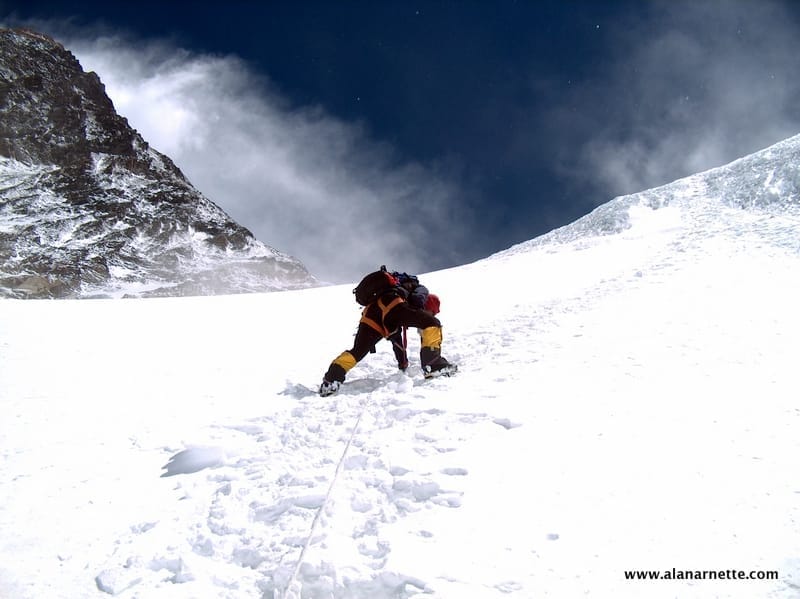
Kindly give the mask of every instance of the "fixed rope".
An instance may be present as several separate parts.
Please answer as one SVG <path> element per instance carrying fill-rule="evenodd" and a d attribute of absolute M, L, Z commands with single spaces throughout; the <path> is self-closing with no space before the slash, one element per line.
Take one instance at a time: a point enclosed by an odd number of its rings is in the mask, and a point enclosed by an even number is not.
<path fill-rule="evenodd" d="M 304 559 L 305 554 L 310 544 L 320 519 L 321 514 L 325 509 L 329 500 L 350 446 L 355 436 L 364 413 L 369 404 L 369 398 L 364 401 L 357 417 L 351 433 L 345 445 L 340 458 L 337 464 L 332 478 L 329 484 L 324 500 L 317 510 L 311 525 L 308 536 L 302 548 L 295 567 L 284 594 L 284 599 L 300 599 L 301 595 L 302 585 L 297 578 Z"/>

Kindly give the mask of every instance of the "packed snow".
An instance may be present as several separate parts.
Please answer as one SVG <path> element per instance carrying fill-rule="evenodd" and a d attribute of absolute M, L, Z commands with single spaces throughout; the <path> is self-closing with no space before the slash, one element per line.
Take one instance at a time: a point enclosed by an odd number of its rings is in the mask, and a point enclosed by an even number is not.
<path fill-rule="evenodd" d="M 796 216 L 733 207 L 709 193 L 708 178 L 694 177 L 653 192 L 622 199 L 598 213 L 614 230 L 571 229 L 459 268 L 421 275 L 421 281 L 442 298 L 443 355 L 461 366 L 457 376 L 424 381 L 418 365 L 398 372 L 387 341 L 352 370 L 340 394 L 322 399 L 314 392 L 331 359 L 350 346 L 360 312 L 347 285 L 276 293 L 216 297 L 131 300 L 3 301 L 0 310 L 0 597 L 19 598 L 334 598 L 751 597 L 800 597 L 800 373 L 796 359 L 800 331 L 800 222 Z M 629 580 L 630 571 L 658 571 L 673 579 Z M 409 331 L 412 356 L 420 343 Z"/>

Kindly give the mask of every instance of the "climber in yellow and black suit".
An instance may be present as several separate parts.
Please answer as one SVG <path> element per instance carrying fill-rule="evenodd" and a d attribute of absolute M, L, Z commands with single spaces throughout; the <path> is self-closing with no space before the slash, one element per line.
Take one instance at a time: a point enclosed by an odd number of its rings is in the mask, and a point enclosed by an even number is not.
<path fill-rule="evenodd" d="M 403 287 L 393 287 L 364 308 L 355 337 L 353 348 L 343 352 L 333 360 L 324 376 L 319 392 L 323 397 L 336 392 L 350 370 L 369 353 L 374 351 L 376 345 L 382 338 L 388 338 L 402 327 L 411 327 L 420 329 L 421 333 L 420 361 L 426 378 L 438 375 L 449 375 L 455 371 L 456 367 L 441 356 L 442 328 L 440 321 L 428 311 L 414 308 L 407 303 Z"/>

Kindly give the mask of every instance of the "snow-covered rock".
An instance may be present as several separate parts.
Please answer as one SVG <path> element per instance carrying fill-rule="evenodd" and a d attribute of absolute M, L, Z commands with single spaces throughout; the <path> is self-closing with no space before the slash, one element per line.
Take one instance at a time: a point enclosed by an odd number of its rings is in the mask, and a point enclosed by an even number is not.
<path fill-rule="evenodd" d="M 264 244 L 193 187 L 169 158 L 157 152 L 116 112 L 97 74 L 84 72 L 75 56 L 49 37 L 32 31 L 1 29 L 0 34 L 0 266 L 0 297 L 65 297 L 199 295 L 304 288 L 318 284 L 299 261 Z"/>

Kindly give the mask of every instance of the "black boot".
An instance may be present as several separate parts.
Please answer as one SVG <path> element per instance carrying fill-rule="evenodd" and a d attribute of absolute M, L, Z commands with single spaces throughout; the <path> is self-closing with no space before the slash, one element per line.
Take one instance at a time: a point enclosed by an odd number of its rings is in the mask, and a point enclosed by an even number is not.
<path fill-rule="evenodd" d="M 448 362 L 445 358 L 441 356 L 440 350 L 433 348 L 423 347 L 420 352 L 420 356 L 423 372 L 425 378 L 432 378 L 438 376 L 449 376 L 456 372 L 457 366 Z"/>
<path fill-rule="evenodd" d="M 319 394 L 322 398 L 333 394 L 337 392 L 341 385 L 340 381 L 329 381 L 324 379 L 320 386 L 319 390 Z"/>

